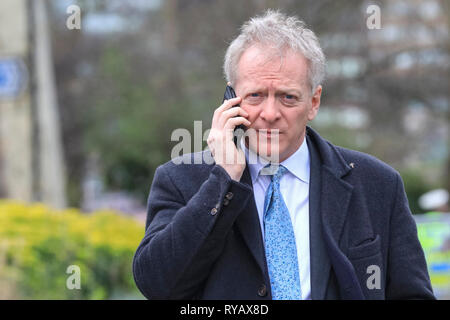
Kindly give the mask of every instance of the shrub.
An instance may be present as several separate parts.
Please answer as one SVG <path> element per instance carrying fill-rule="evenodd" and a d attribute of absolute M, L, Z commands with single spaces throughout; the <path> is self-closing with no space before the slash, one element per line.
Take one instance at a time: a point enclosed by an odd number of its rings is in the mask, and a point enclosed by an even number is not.
<path fill-rule="evenodd" d="M 142 224 L 132 219 L 113 212 L 103 211 L 90 214 L 83 214 L 76 209 L 53 210 L 41 204 L 27 205 L 11 201 L 0 201 L 0 298 L 35 299 L 106 299 L 126 297 L 142 298 L 134 283 L 131 267 L 134 253 L 143 236 L 144 228 Z M 67 289 L 66 282 L 69 276 L 66 271 L 70 265 L 77 265 L 80 269 L 81 289 Z"/>

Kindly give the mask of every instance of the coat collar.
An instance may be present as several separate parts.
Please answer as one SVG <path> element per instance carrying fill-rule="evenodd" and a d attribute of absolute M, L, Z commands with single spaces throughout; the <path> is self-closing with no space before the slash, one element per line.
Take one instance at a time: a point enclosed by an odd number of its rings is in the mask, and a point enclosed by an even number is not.
<path fill-rule="evenodd" d="M 253 195 L 247 204 L 247 208 L 240 214 L 236 220 L 236 223 L 244 240 L 249 248 L 263 273 L 268 276 L 267 268 L 265 262 L 265 256 L 263 240 L 256 204 Z M 252 180 L 248 164 L 244 171 L 240 182 L 247 184 L 253 188 Z"/>
<path fill-rule="evenodd" d="M 306 136 L 310 138 L 311 142 L 314 144 L 318 151 L 319 156 L 322 167 L 327 168 L 329 172 L 338 178 L 342 178 L 352 169 L 348 163 L 345 160 L 337 148 L 332 144 L 328 141 L 324 139 L 314 130 L 308 126 L 306 128 Z"/>

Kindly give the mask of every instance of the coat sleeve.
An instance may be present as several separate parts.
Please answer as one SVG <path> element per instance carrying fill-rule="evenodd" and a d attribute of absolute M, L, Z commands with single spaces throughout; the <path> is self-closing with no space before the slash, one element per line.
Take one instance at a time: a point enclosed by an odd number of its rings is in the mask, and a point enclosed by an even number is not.
<path fill-rule="evenodd" d="M 246 184 L 234 181 L 222 167 L 215 165 L 208 178 L 201 186 L 195 195 L 185 203 L 182 194 L 173 182 L 166 164 L 156 170 L 148 200 L 146 230 L 145 235 L 137 249 L 133 261 L 133 274 L 137 286 L 147 299 L 190 299 L 195 298 L 208 276 L 212 266 L 220 254 L 225 244 L 226 237 L 235 220 L 253 194 L 251 187 Z M 221 204 L 227 192 L 232 192 L 233 196 L 226 207 Z"/>
<path fill-rule="evenodd" d="M 409 207 L 402 179 L 397 172 L 397 180 L 396 197 L 391 214 L 390 223 L 390 237 L 387 268 L 388 268 L 386 288 L 386 299 L 435 299 L 431 285 L 424 253 L 418 238 L 417 228 Z"/>

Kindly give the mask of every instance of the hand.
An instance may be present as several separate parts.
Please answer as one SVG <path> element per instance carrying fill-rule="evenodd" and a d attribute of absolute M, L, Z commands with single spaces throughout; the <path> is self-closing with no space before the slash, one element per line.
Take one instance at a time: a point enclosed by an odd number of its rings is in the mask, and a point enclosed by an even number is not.
<path fill-rule="evenodd" d="M 241 124 L 248 126 L 252 123 L 246 119 L 249 115 L 245 110 L 240 107 L 232 107 L 241 102 L 241 97 L 237 97 L 232 99 L 224 101 L 222 105 L 215 110 L 212 121 L 212 126 L 207 141 L 210 150 L 217 165 L 223 167 L 233 180 L 239 181 L 245 168 L 245 156 L 243 151 L 241 148 L 237 148 L 233 141 L 234 135 L 234 130 L 236 126 Z"/>

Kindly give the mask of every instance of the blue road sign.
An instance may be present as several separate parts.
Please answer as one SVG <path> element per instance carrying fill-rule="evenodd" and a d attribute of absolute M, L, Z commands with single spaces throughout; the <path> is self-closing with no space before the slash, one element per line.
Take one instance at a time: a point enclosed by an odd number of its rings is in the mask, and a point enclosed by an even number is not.
<path fill-rule="evenodd" d="M 23 91 L 27 87 L 28 76 L 27 69 L 22 59 L 18 58 L 0 58 L 0 100 L 17 98 Z"/>

